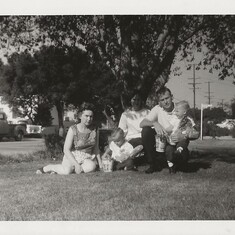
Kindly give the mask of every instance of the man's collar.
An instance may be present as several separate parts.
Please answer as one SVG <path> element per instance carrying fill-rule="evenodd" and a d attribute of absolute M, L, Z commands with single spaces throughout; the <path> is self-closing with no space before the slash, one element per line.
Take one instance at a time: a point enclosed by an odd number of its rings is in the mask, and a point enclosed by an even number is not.
<path fill-rule="evenodd" d="M 168 113 L 168 114 L 172 114 L 174 112 L 175 108 L 175 104 L 173 102 L 173 107 L 172 111 L 168 111 L 164 109 L 164 111 Z"/>

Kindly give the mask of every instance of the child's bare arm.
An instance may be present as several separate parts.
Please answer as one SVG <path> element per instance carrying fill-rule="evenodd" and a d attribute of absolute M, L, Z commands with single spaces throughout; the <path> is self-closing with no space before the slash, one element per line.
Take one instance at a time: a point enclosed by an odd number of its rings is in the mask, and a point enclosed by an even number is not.
<path fill-rule="evenodd" d="M 107 147 L 101 158 L 104 158 L 111 153 L 111 151 L 109 147 Z"/>

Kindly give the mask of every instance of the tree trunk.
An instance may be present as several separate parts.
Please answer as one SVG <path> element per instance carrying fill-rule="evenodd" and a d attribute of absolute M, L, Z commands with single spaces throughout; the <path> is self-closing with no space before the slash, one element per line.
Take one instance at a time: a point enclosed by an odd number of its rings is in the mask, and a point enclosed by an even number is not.
<path fill-rule="evenodd" d="M 63 120 L 64 114 L 64 102 L 57 101 L 55 105 L 57 110 L 58 116 L 59 128 L 62 128 L 60 127 L 64 128 Z"/>

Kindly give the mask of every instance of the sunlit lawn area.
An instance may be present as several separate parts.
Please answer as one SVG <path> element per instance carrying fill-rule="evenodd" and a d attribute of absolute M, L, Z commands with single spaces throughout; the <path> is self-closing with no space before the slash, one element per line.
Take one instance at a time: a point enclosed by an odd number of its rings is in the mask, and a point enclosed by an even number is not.
<path fill-rule="evenodd" d="M 217 148 L 216 153 L 193 152 L 189 165 L 188 172 L 179 172 L 175 175 L 170 175 L 165 167 L 162 171 L 147 176 L 144 172 L 147 166 L 141 166 L 138 172 L 126 172 L 126 171 L 107 173 L 99 172 L 77 175 L 73 174 L 68 176 L 50 175 L 36 175 L 35 172 L 37 168 L 50 162 L 48 160 L 38 159 L 31 161 L 16 163 L 2 163 L 0 166 L 0 184 L 1 192 L 0 209 L 1 207 L 0 220 L 4 221 L 13 220 L 37 220 L 41 221 L 62 220 L 82 221 L 87 220 L 207 220 L 231 220 L 235 219 L 235 156 L 233 153 L 223 152 L 220 153 Z"/>

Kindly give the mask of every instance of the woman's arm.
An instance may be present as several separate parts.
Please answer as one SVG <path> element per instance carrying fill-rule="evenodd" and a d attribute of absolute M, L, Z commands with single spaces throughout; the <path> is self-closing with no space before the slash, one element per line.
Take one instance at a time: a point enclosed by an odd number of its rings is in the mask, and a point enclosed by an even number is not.
<path fill-rule="evenodd" d="M 97 130 L 96 135 L 96 142 L 95 146 L 94 153 L 97 159 L 99 166 L 99 168 L 102 168 L 102 162 L 100 157 L 99 142 L 99 130 Z"/>
<path fill-rule="evenodd" d="M 74 156 L 71 151 L 72 146 L 73 142 L 74 134 L 72 128 L 70 127 L 66 136 L 66 137 L 64 145 L 64 153 L 71 163 L 76 166 L 77 165 L 79 165 L 77 161 L 75 160 Z"/>
<path fill-rule="evenodd" d="M 124 113 L 122 113 L 118 126 L 120 128 L 125 132 L 123 133 L 127 133 L 128 131 L 127 121 L 126 116 Z"/>
<path fill-rule="evenodd" d="M 103 110 L 102 112 L 105 116 L 111 127 L 115 127 L 116 125 L 116 124 L 112 119 L 110 116 L 109 117 L 106 111 L 107 110 Z"/>

